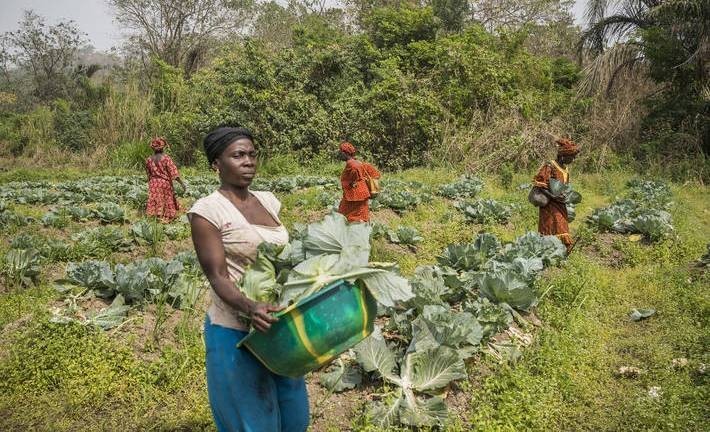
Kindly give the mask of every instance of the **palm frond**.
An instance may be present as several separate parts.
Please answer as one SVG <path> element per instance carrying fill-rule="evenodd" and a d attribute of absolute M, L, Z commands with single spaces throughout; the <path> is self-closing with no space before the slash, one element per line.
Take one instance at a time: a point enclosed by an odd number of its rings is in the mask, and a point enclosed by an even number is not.
<path fill-rule="evenodd" d="M 598 93 L 603 90 L 609 91 L 620 74 L 623 72 L 639 65 L 643 62 L 642 47 L 636 42 L 629 42 L 616 44 L 593 60 L 584 70 L 584 75 L 580 83 L 578 93 L 580 96 Z"/>
<path fill-rule="evenodd" d="M 580 53 L 586 49 L 594 55 L 599 55 L 605 50 L 609 37 L 618 40 L 622 40 L 635 30 L 639 28 L 646 28 L 652 23 L 643 17 L 621 15 L 617 14 L 604 18 L 582 33 L 578 47 Z"/>
<path fill-rule="evenodd" d="M 585 11 L 585 19 L 589 29 L 582 34 L 578 47 L 578 52 L 581 54 L 585 47 L 595 55 L 603 52 L 605 44 L 605 36 L 604 29 L 597 27 L 597 23 L 604 19 L 609 5 L 607 0 L 590 0 Z"/>

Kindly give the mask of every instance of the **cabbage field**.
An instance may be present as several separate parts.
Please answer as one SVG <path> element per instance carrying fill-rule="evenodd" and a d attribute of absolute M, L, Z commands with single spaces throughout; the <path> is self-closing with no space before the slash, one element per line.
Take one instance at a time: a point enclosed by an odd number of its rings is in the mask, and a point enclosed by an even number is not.
<path fill-rule="evenodd" d="M 439 170 L 416 169 L 383 176 L 383 192 L 371 203 L 372 224 L 349 225 L 335 212 L 340 194 L 336 175 L 295 175 L 256 178 L 252 189 L 273 191 L 283 202 L 282 218 L 291 233 L 291 243 L 278 249 L 265 244 L 238 287 L 251 298 L 287 304 L 342 278 L 364 284 L 379 302 L 375 333 L 325 368 L 308 375 L 312 431 L 367 430 L 702 430 L 708 422 L 708 316 L 710 276 L 710 195 L 704 185 L 670 183 L 632 177 L 627 173 L 573 174 L 571 187 L 552 185 L 553 194 L 565 194 L 577 243 L 569 257 L 559 239 L 537 234 L 537 209 L 526 202 L 533 172 L 515 174 L 512 182 L 493 177 Z M 18 171 L 0 175 L 0 417 L 0 430 L 214 430 L 206 395 L 202 325 L 207 304 L 207 285 L 192 248 L 186 216 L 166 225 L 144 216 L 146 181 L 140 176 Z M 183 210 L 218 187 L 215 176 L 191 170 L 184 178 L 189 188 L 178 195 Z"/>

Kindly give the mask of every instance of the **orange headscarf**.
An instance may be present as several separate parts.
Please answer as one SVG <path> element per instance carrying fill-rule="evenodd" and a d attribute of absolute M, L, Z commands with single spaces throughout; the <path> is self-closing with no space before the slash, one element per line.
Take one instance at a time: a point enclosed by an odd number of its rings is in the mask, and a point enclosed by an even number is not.
<path fill-rule="evenodd" d="M 561 138 L 555 141 L 558 145 L 558 154 L 565 156 L 570 155 L 568 156 L 576 155 L 580 150 L 578 146 L 572 141 L 565 138 Z"/>
<path fill-rule="evenodd" d="M 355 155 L 356 151 L 355 147 L 350 143 L 346 141 L 344 141 L 340 143 L 340 151 L 351 156 Z"/>
<path fill-rule="evenodd" d="M 156 137 L 151 141 L 150 146 L 154 151 L 159 151 L 164 149 L 168 145 L 166 141 L 163 137 Z"/>

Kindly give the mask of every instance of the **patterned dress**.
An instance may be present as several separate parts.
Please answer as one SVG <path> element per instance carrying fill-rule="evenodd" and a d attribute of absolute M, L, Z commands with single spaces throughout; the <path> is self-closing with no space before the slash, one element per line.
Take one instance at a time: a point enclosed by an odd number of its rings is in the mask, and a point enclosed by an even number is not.
<path fill-rule="evenodd" d="M 349 222 L 365 222 L 369 221 L 369 203 L 370 193 L 365 180 L 368 175 L 373 178 L 380 178 L 380 172 L 370 164 L 360 162 L 354 159 L 349 159 L 341 176 L 341 183 L 343 191 L 343 197 L 341 200 L 338 211 L 346 217 Z"/>
<path fill-rule="evenodd" d="M 550 199 L 549 204 L 539 209 L 539 222 L 538 229 L 541 235 L 556 235 L 569 250 L 572 245 L 572 240 L 569 233 L 567 209 L 565 204 Z M 563 168 L 554 161 L 550 161 L 543 165 L 533 180 L 534 186 L 549 190 L 549 180 L 553 178 L 566 184 L 569 184 L 569 174 L 568 170 Z"/>
<path fill-rule="evenodd" d="M 168 155 L 163 155 L 159 161 L 155 161 L 151 156 L 146 161 L 146 170 L 148 177 L 148 196 L 146 214 L 150 216 L 154 216 L 159 218 L 163 221 L 169 222 L 176 218 L 179 205 L 175 196 L 172 181 L 180 175 L 175 164 Z"/>

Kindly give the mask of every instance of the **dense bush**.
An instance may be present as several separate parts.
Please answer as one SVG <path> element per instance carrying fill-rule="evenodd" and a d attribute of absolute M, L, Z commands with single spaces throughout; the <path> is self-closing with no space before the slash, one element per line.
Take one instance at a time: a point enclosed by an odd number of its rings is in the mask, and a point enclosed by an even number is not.
<path fill-rule="evenodd" d="M 427 162 L 430 150 L 441 142 L 445 122 L 464 125 L 474 112 L 500 105 L 520 108 L 522 113 L 542 117 L 555 113 L 560 103 L 569 104 L 572 100 L 569 88 L 576 78 L 577 68 L 568 61 L 536 57 L 525 51 L 517 41 L 498 38 L 476 25 L 461 32 L 445 35 L 437 32 L 440 21 L 429 8 L 376 8 L 366 21 L 364 34 L 351 34 L 313 17 L 294 29 L 292 47 L 274 52 L 256 39 L 230 46 L 207 67 L 186 80 L 175 70 L 159 63 L 158 81 L 153 85 L 156 102 L 162 110 L 157 120 L 181 162 L 192 162 L 201 136 L 211 128 L 223 124 L 240 124 L 254 129 L 261 151 L 268 155 L 294 151 L 303 160 L 331 149 L 339 139 L 350 139 L 364 154 L 391 168 L 414 166 Z"/>
<path fill-rule="evenodd" d="M 411 6 L 375 7 L 362 17 L 362 32 L 356 33 L 332 19 L 307 14 L 292 27 L 289 46 L 275 51 L 265 39 L 247 39 L 227 43 L 207 67 L 189 75 L 166 63 L 155 59 L 144 97 L 137 97 L 134 85 L 113 83 L 108 87 L 85 83 L 83 93 L 72 100 L 56 100 L 52 106 L 52 142 L 71 151 L 87 149 L 92 140 L 109 149 L 109 162 L 134 168 L 141 153 L 136 146 L 154 134 L 167 137 L 173 157 L 182 165 L 197 163 L 202 135 L 220 124 L 239 124 L 253 129 L 261 152 L 267 157 L 292 152 L 302 162 L 332 152 L 340 139 L 352 140 L 364 156 L 387 168 L 402 168 L 428 163 L 450 127 L 467 128 L 475 114 L 501 108 L 519 112 L 522 117 L 542 120 L 566 110 L 574 102 L 571 88 L 577 79 L 578 67 L 566 60 L 531 55 L 524 47 L 525 33 L 496 36 L 475 23 L 459 30 L 440 4 L 436 8 Z M 12 120 L 1 120 L 0 140 L 21 143 L 13 150 L 19 154 L 27 141 Z M 114 89 L 124 88 L 125 97 Z M 152 113 L 145 105 L 152 102 Z"/>

